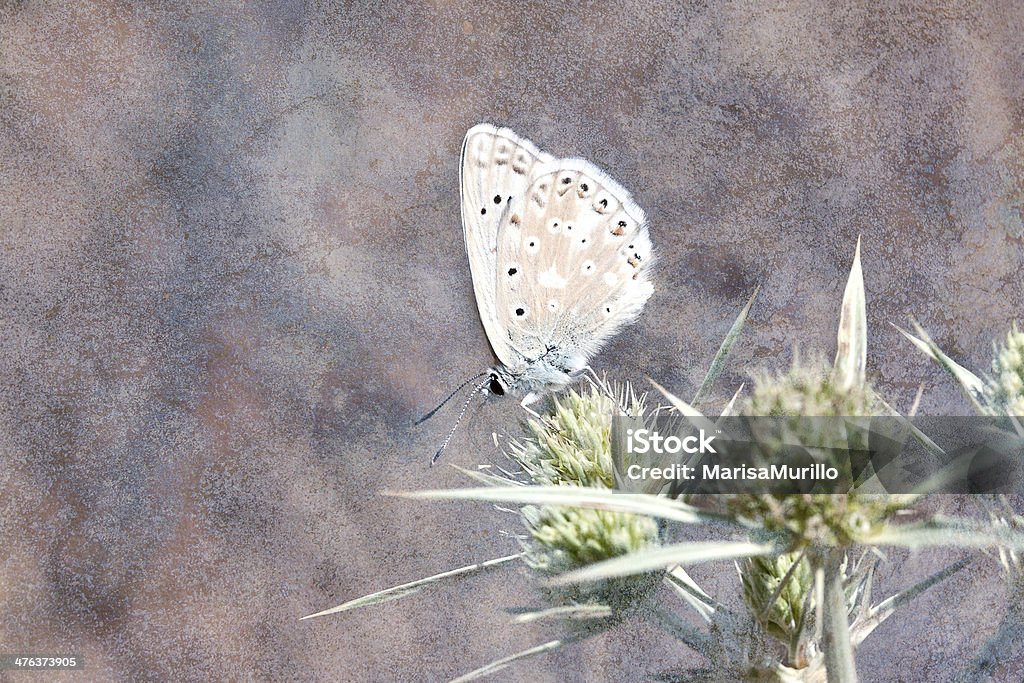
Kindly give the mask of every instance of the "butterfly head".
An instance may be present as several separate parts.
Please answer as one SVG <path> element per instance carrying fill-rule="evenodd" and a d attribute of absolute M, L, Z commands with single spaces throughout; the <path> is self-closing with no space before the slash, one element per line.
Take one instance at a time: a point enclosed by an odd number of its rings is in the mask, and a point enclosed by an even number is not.
<path fill-rule="evenodd" d="M 492 372 L 490 375 L 490 380 L 487 384 L 487 390 L 489 391 L 497 396 L 504 396 L 505 394 L 506 387 L 497 373 Z"/>
<path fill-rule="evenodd" d="M 517 396 L 538 395 L 558 392 L 573 382 L 586 365 L 585 360 L 556 353 L 553 351 L 513 369 L 499 364 L 488 370 L 488 379 L 483 385 L 488 392 L 496 396 L 513 395 Z"/>
<path fill-rule="evenodd" d="M 489 381 L 486 386 L 487 390 L 492 394 L 498 396 L 503 396 L 509 391 L 509 387 L 514 381 L 503 368 L 492 368 L 489 372 Z"/>

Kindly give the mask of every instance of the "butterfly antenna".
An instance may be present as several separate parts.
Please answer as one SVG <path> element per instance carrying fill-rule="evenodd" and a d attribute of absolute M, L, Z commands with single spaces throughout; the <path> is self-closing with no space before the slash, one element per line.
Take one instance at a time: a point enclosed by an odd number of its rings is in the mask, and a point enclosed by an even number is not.
<path fill-rule="evenodd" d="M 483 372 L 468 379 L 459 385 L 452 393 L 433 409 L 419 419 L 413 424 L 418 426 L 430 418 L 452 399 L 453 397 L 467 385 L 476 380 L 488 374 L 487 372 Z"/>
<path fill-rule="evenodd" d="M 478 385 L 472 393 L 467 398 L 463 404 L 455 423 L 448 434 L 441 446 L 431 459 L 431 467 L 440 458 L 452 438 L 464 416 L 475 394 L 483 390 L 491 380 L 489 379 Z"/>

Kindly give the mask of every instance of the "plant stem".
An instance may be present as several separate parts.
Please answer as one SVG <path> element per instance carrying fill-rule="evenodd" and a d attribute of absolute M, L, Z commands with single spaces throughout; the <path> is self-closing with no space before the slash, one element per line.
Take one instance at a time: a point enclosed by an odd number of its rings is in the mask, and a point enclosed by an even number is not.
<path fill-rule="evenodd" d="M 824 654 L 829 683 L 857 683 L 857 676 L 854 655 L 849 629 L 847 604 L 843 584 L 842 563 L 844 554 L 842 549 L 830 548 L 822 552 L 815 561 L 823 571 L 824 591 L 823 611 L 824 625 Z"/>

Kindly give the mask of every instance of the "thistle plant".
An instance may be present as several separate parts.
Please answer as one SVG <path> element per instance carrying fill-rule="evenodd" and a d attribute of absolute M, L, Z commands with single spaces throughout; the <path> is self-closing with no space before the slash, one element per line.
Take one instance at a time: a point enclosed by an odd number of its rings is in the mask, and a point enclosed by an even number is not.
<path fill-rule="evenodd" d="M 994 340 L 993 345 L 992 374 L 980 377 L 957 363 L 944 353 L 919 324 L 913 322 L 917 336 L 897 327 L 899 331 L 927 356 L 939 364 L 956 380 L 978 415 L 1015 417 L 1024 416 L 1024 335 L 1014 322 L 1004 340 Z"/>
<path fill-rule="evenodd" d="M 879 406 L 868 385 L 860 383 L 841 383 L 836 380 L 832 369 L 820 357 L 804 363 L 797 356 L 788 372 L 776 373 L 762 370 L 754 375 L 754 385 L 750 395 L 742 404 L 741 412 L 746 415 L 761 416 L 799 417 L 810 416 L 828 417 L 869 416 L 876 414 Z"/>
<path fill-rule="evenodd" d="M 992 374 L 984 379 L 983 393 L 986 411 L 994 415 L 1003 415 L 1024 416 L 1024 335 L 1014 322 L 1003 344 L 994 343 L 995 354 L 991 364 Z"/>
<path fill-rule="evenodd" d="M 753 390 L 740 409 L 740 413 L 749 416 L 769 416 L 787 418 L 778 429 L 779 420 L 771 421 L 771 432 L 756 434 L 761 453 L 766 453 L 769 461 L 776 459 L 778 444 L 795 441 L 816 446 L 815 451 L 828 459 L 832 454 L 867 448 L 867 427 L 857 425 L 856 420 L 806 420 L 807 417 L 830 418 L 870 417 L 881 407 L 865 381 L 840 382 L 838 373 L 819 359 L 805 364 L 797 358 L 788 372 L 777 374 L 762 372 L 755 374 Z M 889 516 L 902 506 L 903 499 L 886 499 L 849 493 L 845 494 L 771 495 L 734 495 L 727 498 L 727 508 L 738 517 L 759 523 L 766 529 L 791 535 L 794 548 L 834 546 L 846 547 L 869 536 Z M 829 464 L 845 470 L 848 464 L 837 460 L 829 460 Z"/>
<path fill-rule="evenodd" d="M 1007 436 L 1019 444 L 1024 437 L 1024 335 L 1014 322 L 1005 338 L 993 341 L 993 357 L 990 365 L 991 373 L 978 376 L 946 355 L 918 323 L 912 321 L 916 335 L 897 327 L 901 333 L 928 357 L 945 369 L 957 382 L 977 415 L 1006 419 L 1010 424 Z M 1007 545 L 1000 545 L 996 549 L 1008 583 L 1008 611 L 985 646 L 955 680 L 964 683 L 981 679 L 991 674 L 997 662 L 1024 640 L 1024 568 L 1019 550 Z M 1021 533 L 1024 529 L 1024 520 L 1005 497 L 977 496 L 976 500 L 987 509 L 993 528 L 1006 533 Z"/>
<path fill-rule="evenodd" d="M 645 414 L 644 400 L 627 385 L 617 388 L 599 379 L 588 388 L 556 399 L 542 416 L 526 421 L 524 435 L 509 442 L 506 453 L 518 467 L 502 476 L 466 471 L 481 487 L 400 493 L 418 499 L 471 500 L 518 505 L 516 525 L 526 525 L 519 552 L 380 591 L 310 616 L 320 616 L 409 596 L 437 583 L 524 563 L 533 573 L 548 604 L 524 607 L 512 621 L 556 620 L 566 625 L 566 635 L 483 665 L 457 680 L 477 679 L 528 657 L 540 656 L 611 629 L 626 618 L 645 619 L 705 658 L 707 667 L 682 667 L 663 674 L 674 681 L 774 681 L 779 682 L 856 681 L 855 649 L 878 625 L 921 593 L 966 566 L 973 558 L 967 556 L 880 602 L 872 601 L 872 583 L 881 548 L 947 546 L 996 552 L 1019 571 L 1024 535 L 1019 518 L 1004 514 L 984 520 L 925 515 L 924 521 L 903 522 L 896 513 L 918 502 L 919 496 L 884 496 L 861 494 L 732 494 L 717 496 L 717 506 L 685 496 L 617 491 L 613 464 L 620 459 L 610 436 L 613 416 Z M 782 427 L 809 441 L 824 439 L 829 447 L 859 447 L 864 439 L 859 419 L 894 410 L 868 385 L 865 291 L 858 244 L 842 304 L 834 363 L 797 361 L 785 372 L 756 372 L 749 395 L 741 398 L 742 386 L 719 414 L 770 415 L 782 417 Z M 677 414 L 712 430 L 717 422 L 702 411 L 754 300 L 753 296 L 735 321 L 693 399 L 688 403 L 654 383 Z M 701 588 L 684 570 L 688 564 L 735 561 L 743 600 L 739 608 L 730 607 Z M 1005 395 L 1017 385 L 1006 378 L 1019 369 L 1021 340 L 1013 332 L 1000 352 L 989 385 L 978 380 L 976 397 L 990 405 L 1016 406 Z M 841 431 L 815 434 L 810 416 L 848 418 Z M 770 458 L 778 435 L 760 433 L 755 445 Z M 695 526 L 716 537 L 712 540 L 690 541 Z M 701 625 L 685 619 L 679 608 L 693 609 Z M 924 443 L 928 438 L 908 426 L 908 431 Z M 983 658 L 975 669 L 986 671 L 988 660 Z"/>
<path fill-rule="evenodd" d="M 521 467 L 531 484 L 611 489 L 614 482 L 611 447 L 612 417 L 618 414 L 643 416 L 645 396 L 637 396 L 629 384 L 619 387 L 602 380 L 591 380 L 588 388 L 581 392 L 570 390 L 563 398 L 554 398 L 551 410 L 545 415 L 527 421 L 528 436 L 510 441 L 509 454 Z M 658 525 L 651 517 L 609 510 L 554 506 L 525 506 L 519 510 L 531 539 L 525 546 L 525 562 L 542 576 L 551 576 L 658 545 Z M 644 601 L 661 578 L 640 575 L 591 584 L 547 588 L 545 592 L 549 600 L 557 605 L 604 605 L 616 612 L 629 609 Z"/>
<path fill-rule="evenodd" d="M 786 663 L 798 669 L 806 667 L 815 654 L 803 637 L 805 624 L 817 607 L 812 591 L 813 573 L 804 553 L 792 552 L 771 557 L 765 556 L 749 558 L 737 563 L 737 568 L 742 584 L 744 602 L 760 626 L 769 636 L 786 645 L 787 649 Z"/>
<path fill-rule="evenodd" d="M 557 506 L 526 506 L 520 511 L 531 535 L 524 561 L 542 577 L 557 575 L 602 561 L 650 548 L 658 544 L 658 525 L 651 517 L 615 511 Z M 576 606 L 581 605 L 604 606 L 612 613 L 624 612 L 643 604 L 660 582 L 660 575 L 639 574 L 599 581 L 561 586 L 543 587 L 547 600 L 557 606 Z"/>
<path fill-rule="evenodd" d="M 645 413 L 645 395 L 637 396 L 630 385 L 618 387 L 603 381 L 592 380 L 588 390 L 581 392 L 570 390 L 562 397 L 556 397 L 548 414 L 527 420 L 525 437 L 511 440 L 508 453 L 521 467 L 532 484 L 590 486 L 610 489 L 614 484 L 610 439 L 613 416 L 617 414 L 641 416 Z"/>

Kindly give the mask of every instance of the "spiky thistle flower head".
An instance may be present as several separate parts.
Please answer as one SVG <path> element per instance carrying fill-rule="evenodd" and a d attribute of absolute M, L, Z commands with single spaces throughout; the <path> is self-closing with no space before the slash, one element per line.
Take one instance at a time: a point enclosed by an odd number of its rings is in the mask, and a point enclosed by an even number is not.
<path fill-rule="evenodd" d="M 766 372 L 755 373 L 753 390 L 741 408 L 743 414 L 751 416 L 796 417 L 844 417 L 872 415 L 876 407 L 871 391 L 867 386 L 848 386 L 835 381 L 832 369 L 821 359 L 813 358 L 808 362 L 801 362 L 797 356 L 788 371 L 778 374 Z"/>
<path fill-rule="evenodd" d="M 754 375 L 754 388 L 740 409 L 745 416 L 767 416 L 785 419 L 763 423 L 764 427 L 756 436 L 759 453 L 771 465 L 786 451 L 780 444 L 804 443 L 827 464 L 849 473 L 850 462 L 839 459 L 842 454 L 867 448 L 867 426 L 861 429 L 856 420 L 814 419 L 809 418 L 864 418 L 872 416 L 876 409 L 876 399 L 868 386 L 837 382 L 831 368 L 818 358 L 805 363 L 796 358 L 789 371 L 780 374 L 760 373 Z M 786 531 L 794 540 L 794 547 L 819 546 L 848 546 L 874 532 L 894 510 L 895 501 L 851 494 L 734 495 L 727 500 L 730 511 L 740 517 L 755 521 L 772 531 Z"/>
<path fill-rule="evenodd" d="M 617 386 L 605 383 L 593 383 L 581 392 L 570 390 L 565 396 L 555 399 L 550 410 L 538 419 L 527 421 L 527 436 L 510 442 L 510 454 L 523 468 L 534 484 L 610 488 L 614 485 L 611 433 L 613 416 L 622 414 L 643 415 L 645 397 L 636 395 L 629 385 Z M 597 509 L 550 506 L 546 507 L 525 506 L 520 512 L 530 537 L 525 556 L 527 564 L 540 573 L 554 575 L 636 551 L 658 543 L 658 523 L 646 516 Z M 647 595 L 659 580 L 649 574 L 584 585 L 576 585 L 549 591 L 549 599 L 559 604 L 598 602 L 620 609 Z"/>
<path fill-rule="evenodd" d="M 642 415 L 644 411 L 645 397 L 636 395 L 629 384 L 619 386 L 608 383 L 592 384 L 581 392 L 570 390 L 564 395 L 553 399 L 552 408 L 538 419 L 529 419 L 526 424 L 527 436 L 510 441 L 509 453 L 523 468 L 534 484 L 593 486 L 601 488 L 614 487 L 614 473 L 611 449 L 612 418 L 616 415 Z"/>
<path fill-rule="evenodd" d="M 528 565 L 542 574 L 554 575 L 647 548 L 658 543 L 658 529 L 655 521 L 645 516 L 597 509 L 553 507 L 527 507 L 522 510 L 522 515 L 531 536 L 525 559 Z M 648 596 L 660 581 L 660 576 L 637 575 L 598 582 L 571 585 L 548 590 L 548 599 L 557 604 L 600 603 L 616 609 L 625 608 Z"/>

